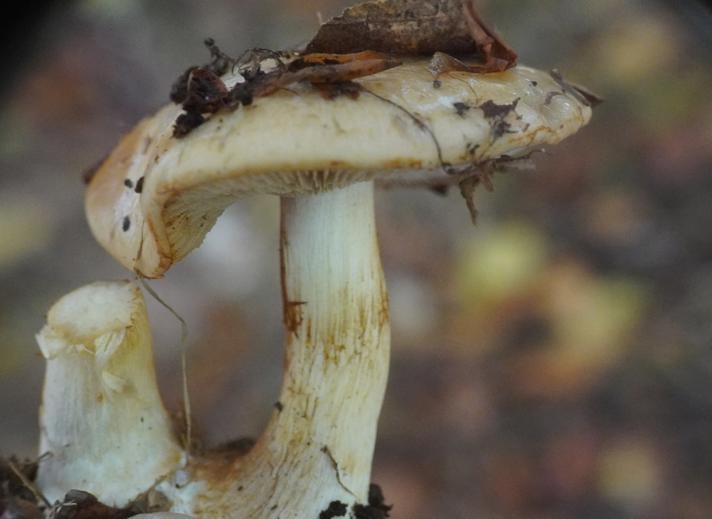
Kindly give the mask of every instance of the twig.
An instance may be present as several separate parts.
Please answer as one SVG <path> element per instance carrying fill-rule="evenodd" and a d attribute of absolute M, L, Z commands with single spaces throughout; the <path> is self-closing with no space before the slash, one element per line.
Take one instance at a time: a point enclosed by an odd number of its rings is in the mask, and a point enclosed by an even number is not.
<path fill-rule="evenodd" d="M 9 466 L 13 473 L 18 477 L 25 487 L 29 489 L 38 501 L 42 501 L 47 507 L 47 508 L 51 508 L 51 504 L 41 491 L 22 473 L 12 460 L 7 460 Z"/>

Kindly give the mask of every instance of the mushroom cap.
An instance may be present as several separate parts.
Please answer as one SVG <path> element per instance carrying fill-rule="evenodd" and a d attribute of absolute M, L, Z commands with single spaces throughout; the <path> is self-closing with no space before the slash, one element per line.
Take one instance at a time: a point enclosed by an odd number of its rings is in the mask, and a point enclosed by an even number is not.
<path fill-rule="evenodd" d="M 400 66 L 355 80 L 362 88 L 357 97 L 342 95 L 330 99 L 310 84 L 294 84 L 232 112 L 222 111 L 181 139 L 173 137 L 173 125 L 182 108 L 171 104 L 138 124 L 99 167 L 86 192 L 86 213 L 95 238 L 124 266 L 149 278 L 159 277 L 200 244 L 222 211 L 237 198 L 250 193 L 293 195 L 319 192 L 361 181 L 419 175 L 431 179 L 446 176 L 443 166 L 462 169 L 503 157 L 517 158 L 545 145 L 556 144 L 590 121 L 591 108 L 547 72 L 521 66 L 499 73 L 482 74 L 454 71 L 441 74 L 435 82 L 427 60 L 409 60 Z M 224 77 L 226 85 L 234 84 L 239 77 L 235 74 Z"/>

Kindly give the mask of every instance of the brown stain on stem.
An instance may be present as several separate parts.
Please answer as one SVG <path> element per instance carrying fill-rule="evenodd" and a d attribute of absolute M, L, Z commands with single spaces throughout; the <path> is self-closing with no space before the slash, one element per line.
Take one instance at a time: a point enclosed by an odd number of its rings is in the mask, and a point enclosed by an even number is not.
<path fill-rule="evenodd" d="M 297 335 L 297 331 L 303 321 L 303 316 L 302 307 L 308 303 L 305 301 L 295 301 L 283 300 L 283 310 L 284 314 L 283 318 L 286 330 L 291 333 Z"/>

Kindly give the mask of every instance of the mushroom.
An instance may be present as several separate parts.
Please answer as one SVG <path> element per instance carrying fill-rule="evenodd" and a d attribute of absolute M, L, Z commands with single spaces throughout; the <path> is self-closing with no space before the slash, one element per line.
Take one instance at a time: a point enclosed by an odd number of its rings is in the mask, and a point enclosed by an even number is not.
<path fill-rule="evenodd" d="M 140 289 L 132 282 L 89 284 L 61 298 L 49 311 L 46 324 L 36 337 L 47 364 L 40 422 L 41 428 L 40 451 L 50 454 L 42 458 L 37 483 L 50 501 L 61 499 L 70 489 L 81 489 L 97 495 L 108 505 L 122 505 L 146 490 L 179 463 L 182 453 L 174 437 L 170 420 L 163 407 L 157 388 L 153 364 L 151 339 L 145 305 Z"/>
<path fill-rule="evenodd" d="M 222 211 L 236 199 L 258 192 L 281 196 L 280 252 L 284 322 L 287 335 L 285 376 L 278 405 L 264 433 L 249 453 L 231 460 L 195 457 L 189 464 L 177 466 L 157 488 L 173 502 L 171 510 L 206 517 L 316 517 L 334 501 L 350 507 L 367 502 L 376 428 L 387 378 L 389 354 L 388 299 L 379 258 L 373 204 L 374 180 L 412 180 L 475 185 L 480 178 L 477 166 L 524 157 L 543 146 L 557 143 L 587 123 L 591 114 L 589 103 L 555 75 L 521 66 L 494 75 L 450 70 L 435 79 L 426 59 L 405 59 L 403 65 L 355 80 L 356 94 L 328 96 L 310 84 L 294 83 L 237 110 L 219 112 L 181 139 L 174 137 L 174 124 L 182 109 L 171 104 L 140 123 L 101 165 L 87 188 L 86 211 L 95 238 L 126 268 L 148 278 L 157 278 L 199 245 Z M 49 378 L 45 398 L 54 401 L 53 388 L 75 384 L 74 378 Z M 65 418 L 46 414 L 50 400 L 45 400 L 44 428 L 55 428 L 51 421 Z M 243 79 L 238 70 L 222 77 L 228 87 Z M 44 489 L 51 479 L 42 466 L 40 482 Z M 93 488 L 100 498 L 118 492 Z M 176 459 L 174 444 L 167 442 L 171 459 Z M 99 436 L 99 428 L 85 432 Z"/>
<path fill-rule="evenodd" d="M 42 448 L 53 456 L 39 467 L 39 486 L 53 498 L 76 486 L 93 492 L 103 501 L 125 507 L 140 494 L 162 498 L 171 512 L 222 518 L 388 516 L 379 488 L 369 484 L 377 423 L 387 380 L 390 340 L 388 300 L 377 244 L 373 198 L 375 181 L 459 185 L 474 219 L 473 190 L 480 181 L 489 186 L 492 163 L 515 160 L 573 134 L 590 120 L 590 98 L 559 75 L 515 65 L 517 57 L 479 18 L 472 3 L 446 0 L 430 19 L 430 6 L 409 0 L 373 0 L 324 25 L 307 55 L 258 51 L 249 61 L 232 60 L 208 40 L 213 63 L 186 71 L 172 91 L 173 104 L 138 124 L 98 168 L 86 191 L 86 212 L 94 236 L 121 264 L 141 277 L 158 278 L 200 244 L 223 210 L 235 200 L 255 192 L 281 196 L 280 254 L 283 318 L 287 336 L 285 374 L 278 403 L 269 424 L 249 453 L 191 453 L 178 446 L 156 391 L 145 312 L 134 284 L 93 284 L 64 297 L 50 312 L 48 325 L 37 337 L 49 361 L 44 396 Z M 348 54 L 328 54 L 344 28 L 375 30 L 379 52 L 385 35 L 403 46 L 400 60 L 360 46 L 359 38 L 350 40 Z M 439 44 L 443 29 L 459 45 L 474 46 L 482 59 L 477 63 L 450 56 Z M 412 45 L 427 40 L 436 44 L 432 61 L 411 56 Z M 425 15 L 438 37 L 424 39 L 420 22 L 405 18 Z M 131 427 L 136 422 L 150 414 L 150 426 Z"/>

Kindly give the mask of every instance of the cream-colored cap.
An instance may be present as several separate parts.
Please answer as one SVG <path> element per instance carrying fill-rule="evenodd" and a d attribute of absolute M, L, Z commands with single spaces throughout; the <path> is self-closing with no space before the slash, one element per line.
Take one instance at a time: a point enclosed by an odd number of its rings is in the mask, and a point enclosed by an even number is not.
<path fill-rule="evenodd" d="M 100 243 L 126 267 L 150 278 L 161 277 L 172 265 L 198 246 L 223 210 L 236 199 L 251 193 L 291 195 L 329 190 L 359 181 L 413 174 L 435 178 L 445 173 L 503 157 L 519 157 L 543 146 L 557 143 L 588 123 L 592 111 L 586 100 L 549 73 L 522 66 L 500 73 L 445 72 L 435 80 L 426 60 L 411 60 L 401 66 L 355 80 L 362 88 L 357 96 L 341 95 L 331 99 L 309 84 L 297 83 L 231 112 L 219 112 L 180 140 L 173 136 L 173 125 L 182 108 L 171 104 L 140 123 L 101 165 L 87 189 L 86 210 L 91 229 Z M 230 86 L 238 79 L 229 76 L 222 79 Z"/>

